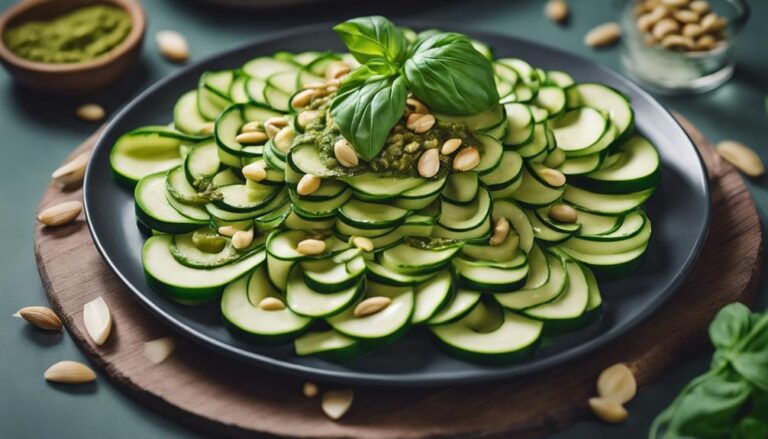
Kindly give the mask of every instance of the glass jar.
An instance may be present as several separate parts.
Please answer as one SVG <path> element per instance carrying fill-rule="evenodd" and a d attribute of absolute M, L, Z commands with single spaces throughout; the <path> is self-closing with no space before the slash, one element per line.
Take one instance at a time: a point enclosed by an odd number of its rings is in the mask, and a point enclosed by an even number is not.
<path fill-rule="evenodd" d="M 723 39 L 717 42 L 715 46 L 708 50 L 693 49 L 687 51 L 666 49 L 646 32 L 641 31 L 638 22 L 640 13 L 637 9 L 644 0 L 621 0 L 620 23 L 623 35 L 622 44 L 621 63 L 628 76 L 650 91 L 665 94 L 699 93 L 711 90 L 721 85 L 731 77 L 734 68 L 733 49 L 735 38 L 749 18 L 749 8 L 745 0 L 708 0 L 711 11 L 728 21 L 722 32 Z"/>

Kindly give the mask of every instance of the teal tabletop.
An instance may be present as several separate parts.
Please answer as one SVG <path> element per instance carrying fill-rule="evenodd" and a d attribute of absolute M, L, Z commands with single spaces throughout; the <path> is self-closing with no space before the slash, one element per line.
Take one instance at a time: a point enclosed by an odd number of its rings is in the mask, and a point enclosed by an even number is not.
<path fill-rule="evenodd" d="M 175 29 L 188 37 L 193 61 L 290 27 L 324 21 L 339 21 L 352 16 L 378 14 L 387 15 L 395 21 L 406 19 L 439 21 L 516 36 L 561 48 L 619 70 L 619 48 L 591 49 L 582 44 L 584 33 L 597 24 L 616 19 L 616 5 L 610 0 L 571 0 L 572 19 L 563 27 L 550 23 L 542 13 L 543 0 L 501 0 L 330 1 L 314 6 L 274 11 L 235 11 L 206 2 L 189 0 L 143 0 L 149 22 L 140 64 L 112 89 L 84 98 L 58 98 L 19 88 L 4 71 L 0 71 L 0 225 L 4 235 L 0 264 L 0 431 L 0 436 L 8 438 L 65 438 L 102 437 L 117 438 L 194 437 L 202 434 L 139 404 L 102 377 L 87 391 L 51 386 L 43 380 L 43 370 L 60 359 L 87 361 L 67 334 L 57 336 L 45 335 L 10 317 L 19 307 L 47 303 L 33 255 L 34 213 L 54 168 L 97 127 L 75 118 L 75 107 L 87 101 L 100 102 L 111 114 L 152 83 L 180 68 L 164 60 L 155 48 L 154 35 L 158 30 Z M 768 1 L 751 0 L 752 18 L 739 39 L 736 51 L 737 65 L 734 77 L 718 90 L 693 97 L 658 97 L 664 105 L 685 115 L 711 140 L 735 139 L 752 146 L 764 160 L 768 160 L 768 118 L 765 107 L 768 83 Z M 616 427 L 594 421 L 582 421 L 552 436 L 558 438 L 622 437 L 626 439 L 646 437 L 649 423 L 690 379 L 707 369 L 710 352 L 707 348 L 671 369 L 656 383 L 641 389 L 637 398 L 628 405 L 629 421 Z M 768 186 L 763 179 L 747 181 L 762 218 L 768 210 Z M 768 287 L 762 282 L 757 307 L 764 308 L 768 298 Z M 0 10 L 12 6 L 13 0 L 0 0 Z"/>

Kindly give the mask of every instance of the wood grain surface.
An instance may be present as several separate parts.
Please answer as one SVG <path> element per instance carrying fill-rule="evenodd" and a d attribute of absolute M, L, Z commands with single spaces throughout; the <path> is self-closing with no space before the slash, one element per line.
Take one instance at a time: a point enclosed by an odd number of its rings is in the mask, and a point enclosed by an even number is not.
<path fill-rule="evenodd" d="M 760 275 L 761 251 L 761 228 L 756 209 L 739 174 L 715 154 L 709 142 L 692 126 L 681 118 L 681 122 L 704 156 L 712 185 L 713 216 L 710 233 L 693 273 L 665 306 L 617 342 L 569 365 L 567 375 L 556 369 L 520 380 L 507 380 L 484 385 L 431 389 L 356 388 L 354 406 L 340 422 L 334 422 L 323 416 L 318 398 L 308 399 L 301 395 L 302 380 L 258 369 L 211 352 L 190 342 L 181 342 L 171 358 L 156 366 L 143 357 L 143 342 L 171 334 L 169 329 L 141 306 L 103 262 L 91 240 L 84 218 L 59 228 L 36 227 L 35 249 L 39 270 L 51 304 L 65 322 L 70 334 L 105 375 L 139 401 L 178 419 L 221 436 L 241 436 L 256 432 L 293 437 L 411 438 L 434 437 L 533 437 L 561 428 L 589 414 L 585 400 L 594 393 L 594 381 L 601 370 L 615 362 L 626 362 L 632 367 L 641 386 L 652 382 L 667 368 L 704 343 L 706 326 L 719 308 L 732 301 L 750 302 Z M 82 305 L 101 294 L 113 312 L 114 329 L 106 345 L 97 348 L 86 336 L 82 319 Z M 41 208 L 62 201 L 82 198 L 80 189 L 64 191 L 51 184 L 41 203 Z M 89 139 L 77 152 L 91 148 L 94 139 Z"/>

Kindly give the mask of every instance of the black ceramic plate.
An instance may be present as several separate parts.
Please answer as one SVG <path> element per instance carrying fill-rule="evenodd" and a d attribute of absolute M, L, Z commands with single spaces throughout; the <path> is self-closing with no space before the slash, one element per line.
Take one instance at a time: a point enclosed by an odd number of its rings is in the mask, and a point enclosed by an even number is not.
<path fill-rule="evenodd" d="M 198 78 L 206 70 L 236 68 L 252 57 L 271 54 L 277 51 L 344 50 L 329 23 L 282 33 L 191 65 L 147 89 L 114 117 L 95 147 L 86 175 L 84 191 L 86 213 L 93 238 L 104 259 L 141 303 L 176 330 L 202 345 L 263 367 L 308 377 L 353 383 L 415 386 L 475 382 L 527 374 L 564 363 L 614 341 L 664 303 L 687 274 L 703 243 L 709 222 L 709 195 L 706 174 L 699 156 L 691 141 L 669 113 L 649 95 L 620 75 L 579 57 L 520 39 L 445 26 L 440 28 L 464 32 L 493 46 L 498 57 L 520 57 L 541 68 L 568 71 L 577 81 L 596 81 L 615 87 L 630 96 L 635 113 L 637 129 L 658 147 L 663 161 L 661 182 L 646 211 L 653 222 L 653 235 L 647 255 L 637 272 L 627 279 L 601 285 L 605 306 L 602 320 L 583 330 L 545 343 L 530 359 L 503 366 L 483 366 L 454 359 L 438 350 L 428 335 L 416 328 L 395 344 L 343 365 L 312 357 L 304 358 L 295 355 L 291 345 L 267 347 L 248 344 L 232 336 L 222 324 L 217 302 L 197 307 L 180 305 L 166 299 L 148 286 L 142 269 L 140 250 L 144 240 L 135 223 L 133 194 L 112 181 L 108 157 L 110 149 L 120 135 L 136 127 L 169 122 L 175 101 L 185 92 L 196 87 Z"/>

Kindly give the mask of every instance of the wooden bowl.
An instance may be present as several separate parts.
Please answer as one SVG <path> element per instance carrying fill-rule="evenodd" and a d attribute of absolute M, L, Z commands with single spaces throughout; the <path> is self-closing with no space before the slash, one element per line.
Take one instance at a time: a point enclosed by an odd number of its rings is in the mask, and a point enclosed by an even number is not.
<path fill-rule="evenodd" d="M 97 4 L 104 4 L 116 6 L 125 10 L 132 21 L 131 31 L 121 43 L 103 56 L 86 62 L 53 64 L 33 61 L 21 57 L 12 52 L 4 43 L 4 39 L 0 38 L 0 61 L 9 72 L 18 82 L 37 90 L 59 94 L 84 94 L 105 88 L 121 77 L 137 60 L 145 32 L 146 22 L 143 10 L 137 1 L 133 0 L 28 0 L 11 7 L 0 16 L 0 37 L 8 27 L 30 20 L 49 20 L 78 7 Z"/>

